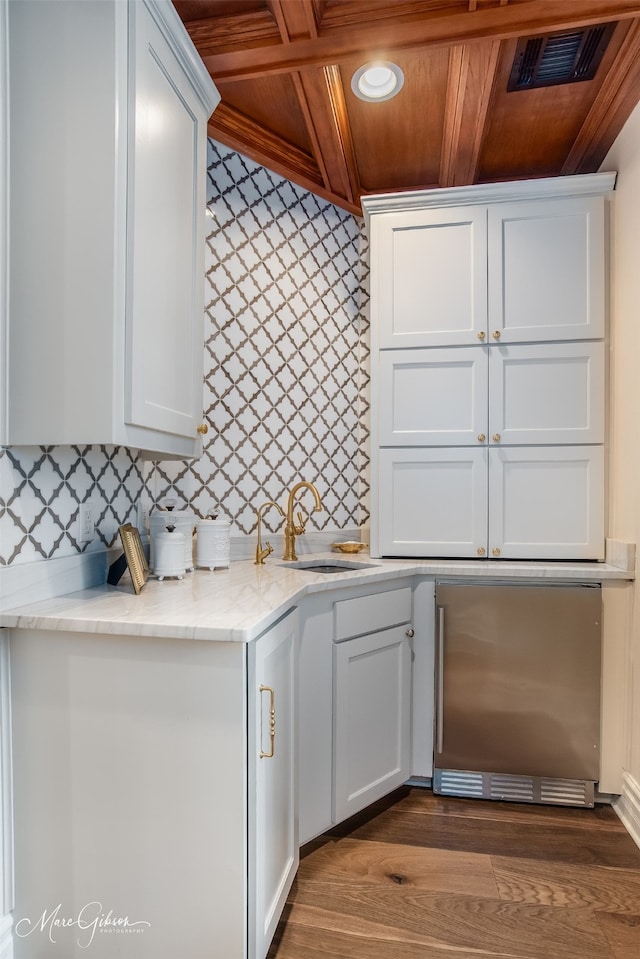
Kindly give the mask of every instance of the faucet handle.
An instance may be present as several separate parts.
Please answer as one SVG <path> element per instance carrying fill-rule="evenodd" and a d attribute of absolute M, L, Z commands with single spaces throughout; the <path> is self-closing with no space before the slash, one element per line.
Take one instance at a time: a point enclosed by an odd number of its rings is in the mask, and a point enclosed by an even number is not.
<path fill-rule="evenodd" d="M 296 535 L 300 535 L 304 533 L 306 528 L 305 525 L 305 520 L 303 519 L 303 515 L 301 511 L 298 511 L 297 516 L 298 524 L 294 526 Z"/>
<path fill-rule="evenodd" d="M 265 541 L 264 554 L 265 557 L 269 555 L 273 552 L 273 548 L 270 543 L 269 541 Z"/>

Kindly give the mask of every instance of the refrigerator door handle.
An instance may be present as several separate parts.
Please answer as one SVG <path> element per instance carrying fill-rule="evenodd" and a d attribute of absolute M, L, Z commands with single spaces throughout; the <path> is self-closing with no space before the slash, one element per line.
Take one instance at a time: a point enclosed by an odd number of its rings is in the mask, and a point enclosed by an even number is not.
<path fill-rule="evenodd" d="M 443 704 L 444 682 L 444 633 L 445 611 L 444 607 L 438 606 L 437 611 L 438 637 L 438 653 L 436 701 L 436 752 L 440 755 L 443 751 Z"/>

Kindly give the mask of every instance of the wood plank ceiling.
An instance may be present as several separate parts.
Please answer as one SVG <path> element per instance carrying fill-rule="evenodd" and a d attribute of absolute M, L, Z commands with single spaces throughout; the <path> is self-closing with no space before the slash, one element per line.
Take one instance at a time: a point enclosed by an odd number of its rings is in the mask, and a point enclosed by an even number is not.
<path fill-rule="evenodd" d="M 640 96 L 640 0 L 173 0 L 223 99 L 209 122 L 209 136 L 342 207 L 359 215 L 361 195 L 535 177 L 595 172 Z M 548 35 L 601 23 L 616 24 L 593 80 L 506 92 L 519 38 Z M 378 103 L 363 102 L 351 92 L 351 75 L 360 65 L 379 58 L 399 64 L 406 80 L 398 97 Z"/>

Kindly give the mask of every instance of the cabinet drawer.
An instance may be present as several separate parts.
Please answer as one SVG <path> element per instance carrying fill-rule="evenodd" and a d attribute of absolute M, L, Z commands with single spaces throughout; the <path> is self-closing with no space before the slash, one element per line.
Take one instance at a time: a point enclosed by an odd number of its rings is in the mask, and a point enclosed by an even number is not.
<path fill-rule="evenodd" d="M 356 636 L 390 627 L 410 621 L 412 613 L 412 602 L 411 589 L 408 587 L 360 597 L 335 603 L 335 624 L 334 637 L 337 642 Z"/>

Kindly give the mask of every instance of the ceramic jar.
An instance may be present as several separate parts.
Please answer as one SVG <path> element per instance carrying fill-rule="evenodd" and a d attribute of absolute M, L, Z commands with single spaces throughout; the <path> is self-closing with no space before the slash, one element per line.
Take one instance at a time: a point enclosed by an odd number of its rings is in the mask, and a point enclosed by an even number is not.
<path fill-rule="evenodd" d="M 180 532 L 169 522 L 163 531 L 156 532 L 154 539 L 154 556 L 152 567 L 154 573 L 161 582 L 166 577 L 176 577 L 181 580 L 185 574 L 185 539 L 184 534 Z"/>
<path fill-rule="evenodd" d="M 196 526 L 197 533 L 196 546 L 196 567 L 212 569 L 218 568 L 228 568 L 230 563 L 230 521 L 222 519 L 205 519 L 197 521 Z"/>
<path fill-rule="evenodd" d="M 167 525 L 172 524 L 183 537 L 184 559 L 185 571 L 190 571 L 194 569 L 193 554 L 193 531 L 195 527 L 195 516 L 193 512 L 187 509 L 178 511 L 174 509 L 167 509 L 163 510 L 157 510 L 151 513 L 149 522 L 150 526 L 150 565 L 154 570 L 155 558 L 155 541 L 158 534 L 164 533 Z"/>

